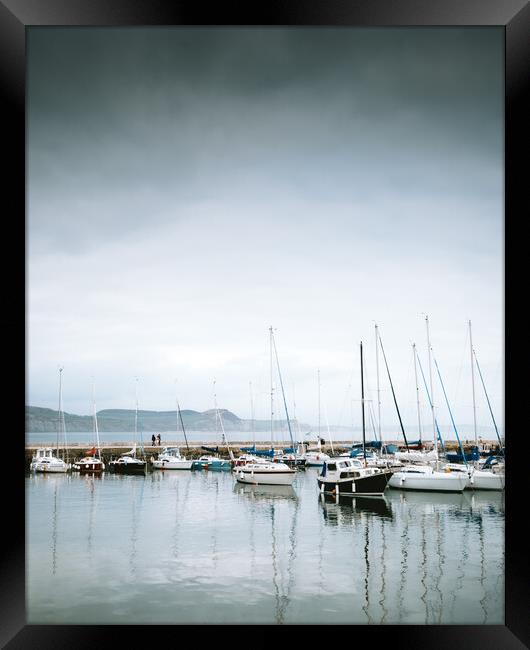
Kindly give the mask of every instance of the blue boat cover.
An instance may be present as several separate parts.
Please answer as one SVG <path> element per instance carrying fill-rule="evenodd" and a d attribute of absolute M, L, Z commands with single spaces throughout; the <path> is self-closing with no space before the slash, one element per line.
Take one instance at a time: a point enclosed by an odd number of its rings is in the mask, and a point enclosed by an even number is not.
<path fill-rule="evenodd" d="M 365 448 L 377 449 L 381 449 L 382 445 L 381 441 L 373 440 L 375 441 L 367 441 L 365 444 Z M 358 448 L 362 449 L 363 444 L 361 443 L 356 443 L 352 444 L 352 449 L 358 449 Z"/>
<path fill-rule="evenodd" d="M 447 453 L 446 458 L 451 462 L 463 462 L 464 457 L 461 451 L 458 451 L 454 453 Z M 475 445 L 472 449 L 471 453 L 466 453 L 465 456 L 466 461 L 472 461 L 479 460 L 480 456 L 478 449 Z"/>

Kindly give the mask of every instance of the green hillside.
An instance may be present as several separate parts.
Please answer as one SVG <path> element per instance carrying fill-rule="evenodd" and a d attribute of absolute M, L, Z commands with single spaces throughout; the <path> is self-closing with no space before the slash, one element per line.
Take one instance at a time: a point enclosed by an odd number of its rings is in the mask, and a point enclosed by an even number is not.
<path fill-rule="evenodd" d="M 97 412 L 99 432 L 134 432 L 135 411 L 124 409 L 105 409 Z M 138 430 L 143 431 L 171 431 L 177 429 L 178 415 L 177 411 L 156 411 L 138 410 Z M 26 432 L 36 433 L 45 432 L 55 432 L 58 428 L 58 411 L 46 408 L 31 406 L 26 406 Z M 184 425 L 187 430 L 202 431 L 217 431 L 219 427 L 216 418 L 215 410 L 211 409 L 204 412 L 199 412 L 192 410 L 181 410 Z M 229 431 L 251 431 L 252 423 L 256 431 L 270 431 L 270 422 L 257 420 L 253 422 L 242 419 L 227 409 L 220 409 L 224 430 Z M 69 414 L 65 412 L 65 420 L 66 430 L 72 432 L 85 432 L 93 430 L 93 416 Z M 275 428 L 287 429 L 286 421 L 275 422 Z M 303 425 L 306 431 L 308 425 Z"/>

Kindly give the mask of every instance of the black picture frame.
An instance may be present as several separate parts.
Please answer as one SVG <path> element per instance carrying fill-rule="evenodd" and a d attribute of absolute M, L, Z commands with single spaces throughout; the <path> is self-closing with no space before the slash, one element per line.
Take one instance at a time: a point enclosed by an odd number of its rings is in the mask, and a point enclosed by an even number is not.
<path fill-rule="evenodd" d="M 505 250 L 522 237 L 517 228 L 525 216 L 525 156 L 528 145 L 528 79 L 530 71 L 530 7 L 527 0 L 399 0 L 322 0 L 282 2 L 208 7 L 197 3 L 156 0 L 0 0 L 0 87 L 4 117 L 4 160 L 8 167 L 3 179 L 4 233 L 3 261 L 4 315 L 4 378 L 8 378 L 4 404 L 9 413 L 9 433 L 15 437 L 3 471 L 5 488 L 3 536 L 4 548 L 0 561 L 0 643 L 7 648 L 47 648 L 140 645 L 139 626 L 26 626 L 25 605 L 25 526 L 24 455 L 21 431 L 25 429 L 21 387 L 27 375 L 21 361 L 25 356 L 25 54 L 26 28 L 30 26 L 225 25 L 442 26 L 503 26 L 505 31 L 506 75 L 505 114 Z M 518 496 L 523 493 L 525 474 L 523 454 L 513 447 L 506 485 L 506 613 L 504 626 L 371 626 L 361 626 L 336 637 L 324 631 L 327 642 L 350 643 L 363 637 L 376 646 L 382 643 L 412 648 L 476 648 L 509 649 L 530 646 L 530 620 L 528 602 L 528 560 L 524 504 L 518 505 Z M 516 433 L 518 421 L 510 405 L 526 403 L 517 399 L 516 382 L 508 380 L 511 374 L 505 371 L 505 425 L 511 447 L 519 443 Z M 508 354 L 509 342 L 522 332 L 508 325 L 505 309 L 505 347 L 507 361 L 514 357 Z M 299 631 L 285 626 L 281 633 L 281 642 L 301 641 Z M 170 640 L 171 626 L 156 626 L 156 644 Z M 505 294 L 516 276 L 505 255 Z M 224 634 L 228 643 L 237 642 L 239 631 Z M 213 641 L 203 634 L 201 644 Z M 310 642 L 317 641 L 311 630 Z"/>

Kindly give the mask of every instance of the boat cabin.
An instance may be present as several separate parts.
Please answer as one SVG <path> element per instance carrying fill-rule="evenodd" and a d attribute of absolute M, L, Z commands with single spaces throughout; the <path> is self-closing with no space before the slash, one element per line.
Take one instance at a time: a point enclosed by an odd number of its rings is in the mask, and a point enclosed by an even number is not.
<path fill-rule="evenodd" d="M 361 470 L 365 470 L 363 463 L 356 459 L 342 457 L 325 460 L 320 476 L 324 477 L 345 478 L 357 478 L 361 476 Z"/>
<path fill-rule="evenodd" d="M 54 458 L 53 453 L 53 448 L 38 448 L 35 452 L 34 457 L 33 455 L 33 460 L 40 461 L 44 459 L 50 459 Z"/>

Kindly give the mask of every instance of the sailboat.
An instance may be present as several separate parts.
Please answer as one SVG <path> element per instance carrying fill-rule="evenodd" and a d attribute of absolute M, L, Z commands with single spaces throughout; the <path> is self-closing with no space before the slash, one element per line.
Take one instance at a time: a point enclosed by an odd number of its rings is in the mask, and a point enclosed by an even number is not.
<path fill-rule="evenodd" d="M 468 482 L 468 476 L 448 471 L 440 471 L 432 466 L 426 465 L 411 465 L 404 467 L 393 474 L 389 482 L 389 487 L 404 490 L 413 490 L 441 492 L 463 492 Z M 427 342 L 429 358 L 430 386 L 431 384 L 430 400 L 433 429 L 433 447 L 436 457 L 435 462 L 438 467 L 437 425 L 435 416 L 431 364 L 431 348 L 429 335 L 428 318 L 426 316 L 427 336 Z"/>
<path fill-rule="evenodd" d="M 221 458 L 219 455 L 219 445 L 214 448 L 205 446 L 200 447 L 205 451 L 210 452 L 205 455 L 201 455 L 198 459 L 193 461 L 191 469 L 220 470 L 230 470 L 232 465 L 233 457 L 233 453 L 229 447 L 224 428 L 221 414 L 218 407 L 215 386 L 216 382 L 214 379 L 213 384 L 214 395 L 213 394 L 216 423 L 220 425 L 222 440 L 229 449 L 230 459 Z"/>
<path fill-rule="evenodd" d="M 157 459 L 152 461 L 152 465 L 154 469 L 169 470 L 190 470 L 192 467 L 193 460 L 187 459 L 180 454 L 180 449 L 177 447 L 165 447 L 158 455 Z M 181 412 L 178 399 L 177 397 L 176 401 L 178 417 L 177 424 L 177 429 L 178 431 L 179 421 L 182 429 L 188 452 L 190 451 L 187 439 Z"/>
<path fill-rule="evenodd" d="M 456 472 L 465 472 L 469 477 L 468 489 L 479 490 L 503 490 L 505 486 L 505 477 L 503 473 L 495 473 L 492 471 L 484 468 L 480 469 L 477 461 L 479 460 L 475 394 L 474 375 L 474 352 L 472 338 L 471 321 L 468 321 L 469 329 L 471 360 L 471 373 L 473 408 L 473 415 L 475 448 L 476 452 L 472 459 L 472 463 L 465 463 L 465 465 L 452 463 L 445 466 Z"/>
<path fill-rule="evenodd" d="M 249 381 L 250 406 L 252 438 L 252 447 L 241 447 L 242 454 L 235 458 L 232 464 L 232 472 L 237 472 L 239 467 L 252 463 L 262 463 L 267 462 L 264 458 L 259 456 L 256 446 L 255 435 L 254 404 L 252 386 L 252 382 Z"/>
<path fill-rule="evenodd" d="M 318 383 L 318 440 L 316 448 L 309 448 L 304 455 L 305 461 L 305 466 L 311 466 L 322 467 L 327 460 L 330 460 L 330 456 L 322 451 L 321 440 L 321 393 L 320 370 L 317 371 Z"/>
<path fill-rule="evenodd" d="M 99 438 L 95 397 L 95 383 L 93 383 L 93 425 L 96 445 L 92 447 L 92 449 L 87 452 L 86 456 L 77 461 L 72 465 L 72 469 L 77 470 L 81 473 L 87 474 L 85 473 L 95 474 L 103 472 L 105 468 L 105 465 L 101 458 L 101 454 Z"/>
<path fill-rule="evenodd" d="M 37 448 L 30 464 L 30 470 L 41 473 L 67 473 L 71 468 L 71 464 L 64 460 L 64 449 L 66 446 L 66 434 L 65 419 L 62 404 L 62 375 L 63 367 L 59 368 L 59 400 L 58 423 L 56 452 L 56 456 L 54 456 L 52 447 L 45 447 Z M 63 445 L 63 458 L 59 458 L 59 441 L 60 437 Z"/>
<path fill-rule="evenodd" d="M 333 493 L 337 499 L 341 496 L 382 496 L 392 475 L 394 470 L 368 466 L 366 458 L 365 400 L 364 393 L 363 348 L 361 341 L 360 346 L 361 370 L 361 396 L 363 443 L 363 459 L 339 457 L 326 460 L 317 481 L 321 493 Z"/>
<path fill-rule="evenodd" d="M 236 480 L 240 483 L 275 485 L 292 485 L 296 474 L 296 470 L 291 468 L 285 463 L 281 461 L 271 462 L 252 462 L 242 466 L 238 467 L 234 473 Z M 271 379 L 271 446 L 272 448 L 273 430 L 273 418 L 274 414 L 273 403 L 273 349 L 274 349 L 278 373 L 282 390 L 287 421 L 291 438 L 291 443 L 293 444 L 292 435 L 283 386 L 278 357 L 273 334 L 272 325 L 269 329 L 270 335 L 270 357 Z"/>
<path fill-rule="evenodd" d="M 416 397 L 418 424 L 418 433 L 419 437 L 415 444 L 408 443 L 407 447 L 407 451 L 396 451 L 393 458 L 402 462 L 408 462 L 426 464 L 437 460 L 437 453 L 435 449 L 428 451 L 424 450 L 424 445 L 422 441 L 422 432 L 421 415 L 418 380 L 417 369 L 418 362 L 416 344 L 413 342 L 412 347 L 413 351 L 414 369 Z"/>
<path fill-rule="evenodd" d="M 121 455 L 118 459 L 110 461 L 109 466 L 114 472 L 124 474 L 131 474 L 135 475 L 142 474 L 146 475 L 147 469 L 147 463 L 143 460 L 137 459 L 137 446 L 138 422 L 138 402 L 137 385 L 138 381 L 136 378 L 135 391 L 136 402 L 135 409 L 135 424 L 133 448 L 129 451 Z"/>

